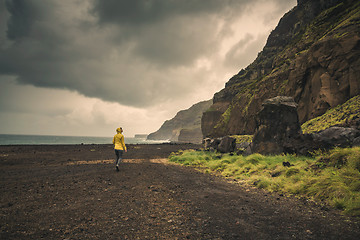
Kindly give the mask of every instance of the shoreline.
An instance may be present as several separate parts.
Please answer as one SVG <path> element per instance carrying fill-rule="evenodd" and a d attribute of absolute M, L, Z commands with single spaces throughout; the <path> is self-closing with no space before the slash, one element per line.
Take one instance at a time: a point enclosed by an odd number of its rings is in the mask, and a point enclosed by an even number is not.
<path fill-rule="evenodd" d="M 83 143 L 84 144 L 111 144 L 112 142 L 113 136 L 102 137 L 94 136 L 76 136 L 54 135 L 29 135 L 7 134 L 0 134 L 0 145 L 41 145 L 54 144 L 58 145 L 79 144 Z M 138 144 L 136 143 L 145 144 L 149 144 L 164 143 L 171 142 L 168 140 L 148 140 L 143 138 L 125 137 L 125 142 L 128 144 Z"/>
<path fill-rule="evenodd" d="M 43 143 L 39 144 L 0 144 L 0 148 L 2 147 L 6 147 L 25 146 L 34 146 L 32 147 L 41 146 L 75 146 L 94 145 L 109 145 L 113 146 L 113 144 L 111 143 L 63 143 L 65 144 L 59 143 L 52 143 L 46 144 Z M 126 146 L 139 145 L 183 145 L 187 145 L 202 146 L 202 144 L 189 143 L 181 142 L 164 142 L 160 143 L 125 143 Z"/>
<path fill-rule="evenodd" d="M 33 145 L 0 145 L 0 167 L 5 163 L 9 164 L 13 161 L 19 163 L 36 163 L 57 161 L 68 161 L 73 159 L 84 160 L 115 159 L 113 144 L 37 144 Z M 176 152 L 180 150 L 193 149 L 199 149 L 203 145 L 182 143 L 160 143 L 158 144 L 126 144 L 128 151 L 123 154 L 123 159 L 143 159 L 166 158 L 173 152 Z"/>

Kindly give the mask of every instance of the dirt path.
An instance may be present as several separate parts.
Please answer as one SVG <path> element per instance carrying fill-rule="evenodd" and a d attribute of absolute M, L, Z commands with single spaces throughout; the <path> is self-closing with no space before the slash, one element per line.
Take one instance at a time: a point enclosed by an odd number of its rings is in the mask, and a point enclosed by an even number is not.
<path fill-rule="evenodd" d="M 116 172 L 112 163 L 113 153 L 111 145 L 47 146 L 0 146 L 0 172 L 1 186 L 0 209 L 0 239 L 180 239 L 359 239 L 360 225 L 356 220 L 343 217 L 333 210 L 323 209 L 308 202 L 241 186 L 215 176 L 201 173 L 193 169 L 166 163 L 165 157 L 171 152 L 183 148 L 193 148 L 198 146 L 188 145 L 131 145 L 119 172 Z"/>

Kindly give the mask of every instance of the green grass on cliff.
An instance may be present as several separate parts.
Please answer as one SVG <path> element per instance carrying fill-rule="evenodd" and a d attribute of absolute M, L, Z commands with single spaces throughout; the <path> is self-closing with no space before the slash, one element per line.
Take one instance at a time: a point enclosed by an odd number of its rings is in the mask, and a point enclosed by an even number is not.
<path fill-rule="evenodd" d="M 228 154 L 222 155 L 218 153 L 189 150 L 171 154 L 169 158 L 171 162 L 179 163 L 183 165 L 195 167 L 207 173 L 216 173 L 228 178 L 236 179 L 240 182 L 270 191 L 307 198 L 318 202 L 325 203 L 343 211 L 347 215 L 360 216 L 360 147 L 342 149 L 338 148 L 325 153 L 320 152 L 311 157 L 289 155 L 265 156 L 258 154 L 254 154 L 247 156 L 232 156 Z M 288 162 L 292 165 L 288 167 L 283 166 L 283 162 Z"/>
<path fill-rule="evenodd" d="M 218 128 L 222 126 L 226 126 L 228 123 L 230 119 L 232 109 L 232 105 L 230 105 L 227 109 L 222 115 L 221 119 L 214 128 Z"/>
<path fill-rule="evenodd" d="M 340 126 L 347 125 L 353 121 L 360 118 L 360 95 L 359 95 L 352 98 L 343 104 L 329 110 L 323 115 L 305 122 L 302 126 L 303 133 L 310 133 L 320 131 L 328 128 L 334 126 Z"/>
<path fill-rule="evenodd" d="M 248 142 L 251 143 L 253 138 L 253 135 L 233 135 L 229 136 L 232 137 L 236 139 L 236 143 L 239 144 L 244 142 Z"/>

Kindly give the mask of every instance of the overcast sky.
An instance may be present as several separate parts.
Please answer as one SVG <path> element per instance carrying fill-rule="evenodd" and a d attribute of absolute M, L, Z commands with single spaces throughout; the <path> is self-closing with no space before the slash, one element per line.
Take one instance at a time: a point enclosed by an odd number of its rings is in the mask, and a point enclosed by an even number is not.
<path fill-rule="evenodd" d="M 200 101 L 211 99 L 216 92 L 222 89 L 229 78 L 251 63 L 262 49 L 270 32 L 274 29 L 281 17 L 296 5 L 297 0 L 47 0 L 0 0 L 0 134 L 34 134 L 100 136 L 113 136 L 117 127 L 123 126 L 125 136 L 131 137 L 135 134 L 147 134 L 157 130 L 165 120 L 170 119 L 180 110 L 185 109 Z"/>

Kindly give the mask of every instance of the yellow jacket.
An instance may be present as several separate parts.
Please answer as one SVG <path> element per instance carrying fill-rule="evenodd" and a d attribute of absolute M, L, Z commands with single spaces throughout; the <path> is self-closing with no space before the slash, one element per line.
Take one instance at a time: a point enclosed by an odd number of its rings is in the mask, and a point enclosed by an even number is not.
<path fill-rule="evenodd" d="M 114 149 L 121 150 L 126 150 L 126 146 L 124 142 L 124 136 L 120 133 L 116 133 L 118 134 L 114 135 L 113 140 L 114 141 L 112 141 L 115 146 L 114 145 Z"/>

